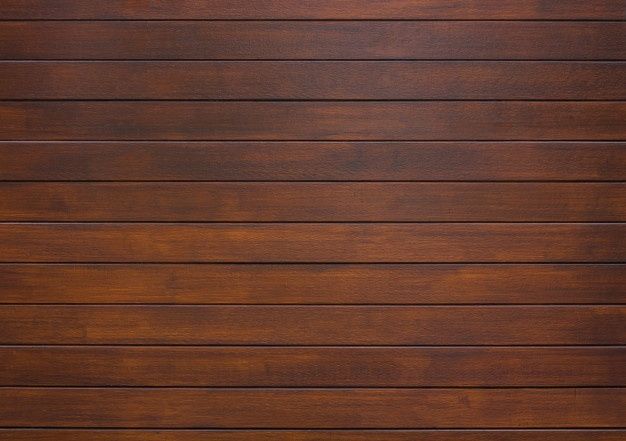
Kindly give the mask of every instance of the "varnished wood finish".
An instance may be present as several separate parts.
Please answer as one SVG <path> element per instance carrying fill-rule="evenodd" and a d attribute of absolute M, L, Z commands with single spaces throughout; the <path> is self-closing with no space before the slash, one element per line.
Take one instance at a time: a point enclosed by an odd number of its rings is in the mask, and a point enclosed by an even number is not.
<path fill-rule="evenodd" d="M 328 221 L 410 222 L 421 221 L 451 222 L 466 221 L 484 222 L 497 221 L 557 221 L 561 220 L 594 222 L 620 221 L 626 218 L 626 184 L 618 183 L 604 184 L 432 183 L 193 183 L 0 183 L 0 221 L 226 221 L 237 222 Z"/>
<path fill-rule="evenodd" d="M 423 307 L 391 306 L 69 306 L 2 305 L 0 309 L 0 344 L 185 344 L 266 345 L 537 345 L 626 344 L 626 306 L 433 306 Z"/>
<path fill-rule="evenodd" d="M 33 22 L 7 21 L 0 28 L 0 59 L 23 59 L 71 60 L 80 59 L 187 60 L 326 59 L 393 59 L 550 60 L 622 60 L 626 58 L 626 22 L 588 22 L 412 21 L 150 21 L 99 21 Z"/>
<path fill-rule="evenodd" d="M 0 303 L 83 303 L 266 304 L 531 304 L 626 303 L 626 266 L 622 264 L 579 264 L 491 265 L 469 264 L 461 265 L 403 264 L 313 264 L 227 265 L 215 264 L 203 265 L 63 264 L 1 264 L 0 269 Z"/>
<path fill-rule="evenodd" d="M 105 2 L 86 2 L 78 0 L 3 0 L 0 9 L 0 19 L 499 19 L 504 20 L 527 19 L 596 19 L 615 20 L 626 19 L 626 2 L 622 0 L 561 0 L 557 2 L 536 0 L 525 1 L 509 0 L 466 0 L 450 2 L 443 0 L 387 0 L 383 2 L 375 0 L 317 0 L 313 2 L 304 2 L 297 0 L 203 0 L 160 0 L 156 4 L 148 0 L 135 0 L 131 2 L 123 0 L 109 0 Z"/>
<path fill-rule="evenodd" d="M 600 428 L 621 425 L 626 417 L 626 389 L 621 388 L 513 389 L 298 389 L 158 389 L 91 388 L 77 389 L 55 388 L 2 388 L 0 392 L 0 424 L 6 427 L 31 425 L 49 427 L 71 427 L 82 426 L 105 427 L 193 427 L 294 428 L 453 428 L 461 426 L 468 428 L 533 427 L 549 428 L 580 427 Z"/>
<path fill-rule="evenodd" d="M 370 62 L 197 62 L 0 62 L 0 98 L 5 99 L 271 99 L 392 99 L 494 99 L 609 100 L 626 99 L 626 62 L 449 62 L 408 62 L 404 61 Z"/>
<path fill-rule="evenodd" d="M 626 258 L 626 224 L 521 224 L 517 223 L 467 224 L 313 224 L 186 224 L 86 223 L 18 224 L 0 223 L 0 240 L 4 245 L 0 252 L 0 262 L 274 262 L 475 262 L 623 262 Z"/>
<path fill-rule="evenodd" d="M 1 0 L 0 5 L 0 441 L 232 441 L 236 440 L 319 441 L 615 441 L 626 439 L 626 0 L 253 0 Z"/>
<path fill-rule="evenodd" d="M 460 348 L 306 347 L 296 348 L 274 347 L 78 347 L 0 347 L 0 386 L 199 386 L 222 387 L 270 386 L 281 387 L 429 387 L 586 386 L 626 386 L 626 379 L 622 374 L 626 369 L 626 347 L 484 348 Z"/>
<path fill-rule="evenodd" d="M 0 142 L 0 179 L 7 180 L 228 180 L 433 180 L 437 181 L 470 180 L 560 181 L 565 180 L 597 181 L 626 180 L 626 142 L 510 142 L 216 142 Z"/>
<path fill-rule="evenodd" d="M 469 430 L 310 430 L 303 431 L 285 430 L 248 430 L 244 431 L 226 430 L 118 430 L 82 430 L 60 429 L 31 430 L 25 429 L 0 429 L 0 441 L 82 441 L 87 437 L 92 441 L 219 441 L 346 441 L 371 441 L 375 440 L 402 441 L 413 441 L 417 438 L 426 441 L 585 441 L 589 440 L 600 441 L 622 441 L 625 434 L 623 430 L 567 430 L 499 430 L 495 429 L 483 431 Z"/>
<path fill-rule="evenodd" d="M 0 136 L 5 140 L 312 140 L 518 140 L 623 140 L 626 136 L 626 102 L 478 102 L 198 102 L 101 102 L 4 102 L 0 104 Z"/>
<path fill-rule="evenodd" d="M 605 441 L 623 441 L 626 432 L 622 430 L 567 430 L 499 430 L 495 429 L 478 431 L 474 430 L 313 430 L 298 431 L 294 430 L 183 430 L 110 430 L 34 429 L 0 429 L 0 441 L 83 441 L 87 439 L 91 441 L 330 441 L 413 441 L 417 439 L 425 441 Z"/>

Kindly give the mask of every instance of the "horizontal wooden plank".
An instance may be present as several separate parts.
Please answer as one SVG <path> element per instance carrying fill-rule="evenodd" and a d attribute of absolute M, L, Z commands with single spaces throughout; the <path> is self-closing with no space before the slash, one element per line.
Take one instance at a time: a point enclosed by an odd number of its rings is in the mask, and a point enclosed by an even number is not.
<path fill-rule="evenodd" d="M 184 347 L 17 347 L 0 347 L 0 386 L 103 386 L 298 387 L 447 387 L 626 386 L 626 347 L 531 348 L 353 348 L 310 347 L 306 348 Z"/>
<path fill-rule="evenodd" d="M 593 303 L 608 304 L 626 303 L 626 264 L 535 265 L 417 264 L 357 265 L 341 264 L 255 265 L 251 264 L 223 265 L 219 264 L 199 265 L 153 264 L 142 265 L 36 264 L 0 264 L 0 303 L 86 303 L 261 304 L 567 304 Z"/>
<path fill-rule="evenodd" d="M 626 306 L 431 306 L 425 307 L 391 306 L 80 306 L 0 305 L 0 344 L 204 344 L 249 345 L 553 345 L 626 344 Z"/>
<path fill-rule="evenodd" d="M 626 19 L 626 2 L 622 0 L 561 0 L 557 2 L 521 2 L 514 0 L 483 0 L 479 2 L 468 0 L 451 2 L 443 0 L 397 0 L 381 2 L 374 0 L 318 0 L 314 2 L 303 2 L 296 0 L 257 0 L 253 2 L 246 0 L 160 0 L 157 5 L 147 0 L 136 0 L 131 3 L 123 0 L 109 0 L 105 2 L 85 2 L 77 0 L 3 0 L 0 9 L 0 19 L 513 19 Z"/>
<path fill-rule="evenodd" d="M 425 429 L 405 430 L 308 430 L 301 431 L 293 430 L 173 430 L 109 429 L 105 430 L 91 429 L 0 429 L 0 441 L 83 441 L 87 439 L 91 441 L 329 441 L 413 441 L 417 439 L 426 441 L 623 441 L 626 431 L 620 430 L 567 429 L 555 430 L 525 430 L 521 429 L 505 430 L 429 430 Z"/>
<path fill-rule="evenodd" d="M 146 389 L 100 388 L 76 389 L 54 388 L 2 388 L 0 392 L 0 425 L 7 427 L 43 426 L 48 427 L 239 428 L 497 428 L 533 427 L 548 428 L 601 428 L 621 426 L 626 416 L 626 390 L 621 388 L 539 389 L 336 389 L 307 390 L 279 389 Z"/>
<path fill-rule="evenodd" d="M 514 180 L 522 181 L 535 180 L 551 181 L 570 180 L 626 180 L 626 143 L 618 142 L 399 142 L 338 143 L 328 142 L 106 142 L 0 142 L 0 179 L 5 180 L 299 180 Z"/>
<path fill-rule="evenodd" d="M 626 140 L 626 102 L 483 102 L 479 101 L 449 102 L 202 102 L 195 101 L 175 102 L 134 101 L 130 102 L 90 101 L 67 102 L 49 101 L 42 102 L 6 101 L 0 104 L 0 136 L 5 140 L 300 140 L 556 140 Z"/>
<path fill-rule="evenodd" d="M 358 21 L 354 22 L 338 21 L 215 21 L 211 22 L 193 21 L 105 21 L 79 22 L 14 21 L 3 23 L 0 29 L 0 59 L 7 59 L 222 59 L 455 59 L 568 60 L 626 60 L 626 22 L 568 22 L 426 21 Z"/>
<path fill-rule="evenodd" d="M 329 183 L 0 183 L 0 221 L 224 221 L 239 222 L 324 221 L 442 221 L 578 221 L 595 222 L 626 221 L 626 184 L 556 183 Z"/>
<path fill-rule="evenodd" d="M 611 100 L 626 99 L 626 63 L 618 62 L 405 62 L 399 61 L 357 62 L 129 62 L 41 62 L 0 62 L 0 99 L 301 99 L 389 99 L 393 100 L 412 99 L 492 99 Z"/>
<path fill-rule="evenodd" d="M 285 262 L 363 262 L 413 263 L 447 262 L 622 262 L 626 260 L 626 224 L 509 224 L 505 223 L 483 224 L 326 224 L 322 223 L 268 224 L 191 224 L 85 223 L 16 224 L 4 223 L 0 225 L 0 262 L 173 262 Z"/>

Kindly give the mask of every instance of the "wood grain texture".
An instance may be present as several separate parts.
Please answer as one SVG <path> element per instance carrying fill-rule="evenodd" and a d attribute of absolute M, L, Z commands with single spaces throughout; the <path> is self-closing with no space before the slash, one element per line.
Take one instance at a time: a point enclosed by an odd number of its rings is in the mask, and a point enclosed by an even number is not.
<path fill-rule="evenodd" d="M 591 389 L 420 389 L 323 389 L 319 390 L 241 389 L 129 389 L 2 388 L 0 392 L 0 424 L 5 427 L 32 425 L 48 427 L 74 427 L 235 428 L 497 428 L 535 427 L 548 428 L 600 428 L 621 425 L 626 417 L 626 390 L 621 388 Z"/>
<path fill-rule="evenodd" d="M 212 262 L 216 263 L 241 262 L 338 262 L 354 263 L 383 262 L 391 263 L 418 262 L 622 262 L 626 260 L 626 224 L 520 224 L 516 223 L 470 224 L 327 224 L 320 223 L 276 224 L 190 224 L 84 223 L 18 224 L 0 223 L 0 262 L 162 262 Z"/>
<path fill-rule="evenodd" d="M 256 265 L 252 264 L 224 265 L 118 264 L 97 265 L 83 264 L 1 264 L 0 269 L 0 303 L 92 303 L 255 304 L 546 304 L 577 304 L 582 303 L 611 304 L 626 303 L 626 264 L 535 265 L 427 264 L 350 265 L 340 264 Z"/>
<path fill-rule="evenodd" d="M 236 22 L 168 21 L 112 21 L 78 22 L 13 21 L 3 23 L 0 29 L 0 59 L 138 59 L 196 59 L 200 60 L 223 59 L 448 59 L 573 60 L 626 60 L 626 22 L 541 22 L 395 21 L 391 22 L 377 21 L 240 21 Z"/>
<path fill-rule="evenodd" d="M 257 0 L 112 0 L 105 2 L 70 0 L 0 0 L 0 267 L 0 441 L 179 441 L 233 440 L 616 441 L 626 437 L 626 79 L 626 0 L 386 0 Z"/>
<path fill-rule="evenodd" d="M 626 102 L 483 102 L 479 101 L 447 102 L 217 102 L 88 101 L 68 102 L 51 101 L 41 102 L 5 101 L 0 104 L 0 136 L 5 140 L 288 140 L 593 140 L 626 140 Z"/>
<path fill-rule="evenodd" d="M 626 343 L 626 306 L 439 306 L 419 307 L 397 306 L 76 306 L 2 305 L 0 309 L 0 344 L 115 344 L 272 345 L 589 345 Z"/>
<path fill-rule="evenodd" d="M 0 429 L 0 440 L 5 441 L 89 441 L 375 441 L 413 441 L 417 439 L 425 441 L 593 441 L 623 441 L 626 434 L 623 430 L 595 430 L 591 429 L 534 430 L 515 429 L 511 430 L 345 430 L 330 431 L 326 430 L 200 430 L 170 430 L 110 429 L 106 430 L 90 429 L 75 430 L 69 429 Z"/>
<path fill-rule="evenodd" d="M 626 180 L 626 142 L 369 142 L 363 143 L 307 142 L 22 142 L 0 142 L 0 180 L 294 180 L 487 180 L 547 181 L 576 180 L 591 181 Z"/>
<path fill-rule="evenodd" d="M 211 183 L 0 183 L 0 221 L 228 221 L 232 222 L 331 221 L 405 222 L 428 221 L 474 221 L 478 222 L 507 221 L 541 222 L 561 220 L 591 222 L 626 221 L 626 183 L 599 184 L 585 183 L 552 184 L 542 183 L 523 184 L 505 183 Z"/>
<path fill-rule="evenodd" d="M 400 100 L 413 99 L 486 99 L 611 100 L 626 99 L 626 62 L 414 62 L 392 61 L 364 62 L 196 62 L 0 62 L 0 99 L 297 99 L 338 99 L 357 100 L 380 99 Z"/>
<path fill-rule="evenodd" d="M 184 430 L 150 430 L 128 429 L 91 430 L 87 429 L 78 430 L 66 429 L 0 429 L 0 440 L 23 441 L 27 440 L 46 441 L 82 441 L 86 437 L 93 441 L 109 441 L 113 440 L 128 441 L 247 441 L 255 440 L 268 441 L 369 441 L 373 440 L 398 441 L 414 441 L 417 436 L 420 440 L 429 441 L 586 441 L 622 441 L 625 431 L 619 430 L 570 429 L 552 430 L 525 430 L 521 429 L 501 430 L 494 429 L 486 430 L 428 430 L 424 429 L 404 430 L 309 430 L 302 431 L 294 430 Z"/>
<path fill-rule="evenodd" d="M 78 0 L 3 0 L 0 9 L 0 19 L 503 19 L 507 20 L 524 19 L 626 19 L 626 2 L 622 0 L 561 0 L 557 2 L 536 0 L 522 2 L 514 0 L 466 0 L 451 2 L 444 0 L 388 0 L 384 2 L 373 0 L 318 0 L 314 2 L 303 2 L 296 0 L 256 0 L 252 2 L 247 0 L 161 0 L 156 4 L 147 0 L 137 0 L 130 2 L 123 0 L 109 0 L 105 2 L 85 2 Z"/>
<path fill-rule="evenodd" d="M 285 348 L 273 347 L 19 347 L 0 347 L 0 386 L 119 386 L 284 387 L 487 387 L 528 386 L 532 387 L 579 386 L 626 386 L 626 347 L 484 348 L 431 348 L 331 347 Z"/>

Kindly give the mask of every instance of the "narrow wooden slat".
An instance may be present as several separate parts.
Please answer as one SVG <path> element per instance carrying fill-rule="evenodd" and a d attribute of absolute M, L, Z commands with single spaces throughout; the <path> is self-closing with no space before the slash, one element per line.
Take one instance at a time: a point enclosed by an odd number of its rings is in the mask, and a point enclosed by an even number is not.
<path fill-rule="evenodd" d="M 208 389 L 126 389 L 2 388 L 0 392 L 0 425 L 7 427 L 19 426 L 70 427 L 239 428 L 497 428 L 533 427 L 550 428 L 584 427 L 597 428 L 620 426 L 626 417 L 626 389 L 434 389 L 324 389 L 318 390 Z"/>
<path fill-rule="evenodd" d="M 0 103 L 0 136 L 5 140 L 309 140 L 526 140 L 626 140 L 626 102 L 398 102 L 152 102 L 148 101 L 118 102 L 87 101 L 71 102 L 9 102 Z"/>
<path fill-rule="evenodd" d="M 620 430 L 566 430 L 494 430 L 375 430 L 307 430 L 303 431 L 285 430 L 163 430 L 118 429 L 110 430 L 86 429 L 74 430 L 70 429 L 0 429 L 0 440 L 7 441 L 81 441 L 87 439 L 94 441 L 182 441 L 288 441 L 363 441 L 367 440 L 414 441 L 416 437 L 425 441 L 588 441 L 622 441 L 625 433 Z"/>
<path fill-rule="evenodd" d="M 370 224 L 226 224 L 110 224 L 98 223 L 76 224 L 16 224 L 0 223 L 0 262 L 173 262 L 349 262 L 427 263 L 435 262 L 622 262 L 626 260 L 626 224 Z"/>
<path fill-rule="evenodd" d="M 534 180 L 554 181 L 565 180 L 626 180 L 626 143 L 544 142 L 379 142 L 357 143 L 309 142 L 182 142 L 178 143 L 156 142 L 0 142 L 0 179 L 5 180 L 307 180 Z"/>
<path fill-rule="evenodd" d="M 626 63 L 618 62 L 375 62 L 196 62 L 0 62 L 0 99 L 346 99 L 350 100 L 371 99 L 494 99 L 609 100 L 626 99 Z"/>
<path fill-rule="evenodd" d="M 626 344 L 626 306 L 440 306 L 418 307 L 396 306 L 86 306 L 61 306 L 5 305 L 0 307 L 0 344 L 199 344 L 252 345 L 529 345 L 547 345 Z"/>
<path fill-rule="evenodd" d="M 424 387 L 591 386 L 626 386 L 626 348 L 593 347 L 583 348 L 324 348 L 317 347 L 299 348 L 270 348 L 134 347 L 0 347 L 0 386 L 180 386 L 239 387 Z"/>
<path fill-rule="evenodd" d="M 547 2 L 507 0 L 483 0 L 479 1 L 465 0 L 452 2 L 444 0 L 397 0 L 381 2 L 376 0 L 318 0 L 314 2 L 304 2 L 296 0 L 206 0 L 201 2 L 196 0 L 161 0 L 156 4 L 147 0 L 136 0 L 131 3 L 123 0 L 109 0 L 105 2 L 86 2 L 78 0 L 3 0 L 0 6 L 0 18 L 5 19 L 503 19 L 507 20 L 524 19 L 626 19 L 626 2 L 622 0 L 561 0 L 557 2 Z"/>
<path fill-rule="evenodd" d="M 0 269 L 0 303 L 99 303 L 248 304 L 507 304 L 565 304 L 592 303 L 609 304 L 626 303 L 626 264 L 534 265 L 465 265 L 399 264 L 377 265 L 368 264 L 258 265 L 186 265 L 150 264 L 146 265 L 24 264 L 1 264 Z"/>
<path fill-rule="evenodd" d="M 482 22 L 398 21 L 393 22 L 369 21 L 348 22 L 344 21 L 216 21 L 210 22 L 142 21 L 50 22 L 3 22 L 0 31 L 0 59 L 7 59 L 286 59 L 480 59 L 626 60 L 626 22 L 508 22 L 486 21 Z"/>
<path fill-rule="evenodd" d="M 599 184 L 581 183 L 573 184 L 443 183 L 194 183 L 0 183 L 0 221 L 221 221 L 240 222 L 323 221 L 370 221 L 374 222 L 459 221 L 578 221 L 595 222 L 626 221 L 626 183 Z"/>
<path fill-rule="evenodd" d="M 525 430 L 521 429 L 505 430 L 419 430 L 307 430 L 301 431 L 291 430 L 172 430 L 110 429 L 106 430 L 90 429 L 0 429 L 0 441 L 83 441 L 87 439 L 91 441 L 329 441 L 413 441 L 417 439 L 427 441 L 623 441 L 626 432 L 622 430 L 565 429 L 557 430 Z"/>

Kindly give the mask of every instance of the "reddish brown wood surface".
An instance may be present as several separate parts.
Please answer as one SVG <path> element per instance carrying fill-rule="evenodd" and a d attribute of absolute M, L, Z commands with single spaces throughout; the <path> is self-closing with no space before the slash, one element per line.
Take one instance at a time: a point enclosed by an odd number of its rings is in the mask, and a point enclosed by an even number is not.
<path fill-rule="evenodd" d="M 620 221 L 626 218 L 626 183 L 601 184 L 487 183 L 193 183 L 0 183 L 0 221 L 186 221 L 255 222 L 308 221 L 329 222 L 333 221 L 404 222 L 464 222 L 517 221 L 533 222 L 566 220 L 570 221 L 603 222 Z"/>
<path fill-rule="evenodd" d="M 626 23 L 619 21 L 610 22 L 456 21 L 173 21 L 13 21 L 2 23 L 0 30 L 0 59 L 29 60 L 33 59 L 58 60 L 97 59 L 118 60 L 247 60 L 270 59 L 274 60 L 327 59 L 398 59 L 539 60 L 622 60 L 626 58 Z"/>
<path fill-rule="evenodd" d="M 626 142 L 344 142 L 67 142 L 0 142 L 0 180 L 145 180 L 149 181 L 172 180 L 341 180 L 419 180 L 436 181 L 475 180 L 496 181 L 500 180 L 529 181 L 597 181 L 626 180 Z"/>
<path fill-rule="evenodd" d="M 293 348 L 277 347 L 76 347 L 26 347 L 0 347 L 0 357 L 5 361 L 0 366 L 0 386 L 175 386 L 244 387 L 248 386 L 297 387 L 437 387 L 578 386 L 626 386 L 626 379 L 622 374 L 626 368 L 626 347 L 462 348 L 306 347 Z"/>
<path fill-rule="evenodd" d="M 375 440 L 402 441 L 413 441 L 417 438 L 426 441 L 599 441 L 622 441 L 625 434 L 624 430 L 595 430 L 591 429 L 581 430 L 574 429 L 548 430 L 499 430 L 495 429 L 483 431 L 469 430 L 319 430 L 243 430 L 143 430 L 139 429 L 129 430 L 112 430 L 33 429 L 0 429 L 0 441 L 83 441 L 87 438 L 92 441 L 260 441 L 371 441 Z"/>
<path fill-rule="evenodd" d="M 204 0 L 161 0 L 157 3 L 146 0 L 137 0 L 130 2 L 123 0 L 109 0 L 105 2 L 85 2 L 78 0 L 3 0 L 0 9 L 0 19 L 500 19 L 504 20 L 527 19 L 626 19 L 626 3 L 622 0 L 561 0 L 557 2 L 502 0 L 466 0 L 451 2 L 443 0 L 389 0 L 382 2 L 375 0 L 318 0 L 314 2 L 303 2 L 296 0 Z"/>
<path fill-rule="evenodd" d="M 0 344 L 178 344 L 271 345 L 535 345 L 626 344 L 626 307 L 622 306 L 381 306 L 81 306 L 64 306 L 2 305 L 0 309 Z"/>
<path fill-rule="evenodd" d="M 248 264 L 242 265 L 102 264 L 0 264 L 0 303 L 81 303 L 266 304 L 532 304 L 567 304 L 590 303 L 611 304 L 626 303 L 626 266 L 622 264 L 561 264 L 557 265 L 543 264 L 525 265 L 437 264 L 311 264 Z"/>
<path fill-rule="evenodd" d="M 445 99 L 544 99 L 557 100 L 604 99 L 609 100 L 626 99 L 626 63 L 620 62 L 409 62 L 405 61 L 347 62 L 153 62 L 0 62 L 0 98 L 5 99 L 307 99 Z"/>
<path fill-rule="evenodd" d="M 236 440 L 615 441 L 626 438 L 626 4 L 624 0 L 386 0 L 257 0 L 109 0 L 3 0 L 0 9 L 0 441 L 232 441 Z"/>
<path fill-rule="evenodd" d="M 535 430 L 529 431 L 517 429 L 507 430 L 499 430 L 495 429 L 482 431 L 470 430 L 316 430 L 299 431 L 295 430 L 184 430 L 97 430 L 45 429 L 41 430 L 17 429 L 0 429 L 0 440 L 23 441 L 27 440 L 50 441 L 82 441 L 87 437 L 94 441 L 109 441 L 113 440 L 128 441 L 254 441 L 258 440 L 265 441 L 367 441 L 373 440 L 406 441 L 414 441 L 416 437 L 425 441 L 583 441 L 591 440 L 598 441 L 622 441 L 624 434 L 622 430 L 565 429 L 557 430 Z"/>
<path fill-rule="evenodd" d="M 608 224 L 526 224 L 512 223 L 444 224 L 430 223 L 363 224 L 359 223 L 335 224 L 311 223 L 283 224 L 207 224 L 67 223 L 36 224 L 0 223 L 0 240 L 5 245 L 0 251 L 0 262 L 269 262 L 390 262 L 617 262 L 626 260 L 626 224 Z"/>
<path fill-rule="evenodd" d="M 49 427 L 138 427 L 173 428 L 177 427 L 248 428 L 390 428 L 495 428 L 538 427 L 543 428 L 592 427 L 601 428 L 621 425 L 626 415 L 626 390 L 621 388 L 571 389 L 327 389 L 150 389 L 98 388 L 75 389 L 59 388 L 2 388 L 0 392 L 0 424 L 6 427 L 31 425 Z"/>
<path fill-rule="evenodd" d="M 51 102 L 5 102 L 0 105 L 0 134 L 4 140 L 313 140 L 529 140 L 623 140 L 626 136 L 626 102 L 341 102 L 120 102 Z"/>

